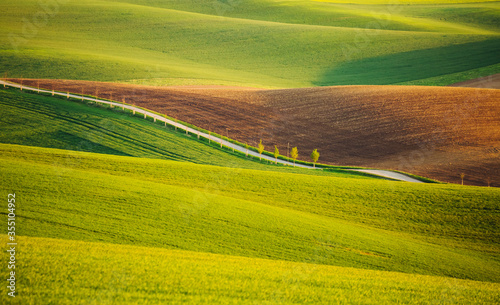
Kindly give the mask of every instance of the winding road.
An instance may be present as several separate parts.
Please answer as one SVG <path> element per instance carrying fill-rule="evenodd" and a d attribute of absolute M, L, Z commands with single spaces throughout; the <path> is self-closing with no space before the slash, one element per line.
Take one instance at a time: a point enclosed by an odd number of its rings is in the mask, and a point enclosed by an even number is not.
<path fill-rule="evenodd" d="M 401 174 L 401 173 L 384 170 L 366 169 L 353 169 L 353 171 L 356 171 L 370 174 L 393 179 L 402 181 L 418 183 L 423 183 L 423 181 L 418 180 L 407 175 Z"/>
<path fill-rule="evenodd" d="M 0 85 L 18 88 L 22 90 L 28 90 L 40 93 L 48 93 L 54 95 L 100 103 L 131 110 L 136 113 L 143 114 L 145 118 L 148 116 L 152 118 L 183 130 L 187 133 L 195 134 L 199 137 L 203 137 L 210 140 L 237 151 L 256 157 L 260 157 L 258 153 L 241 146 L 211 135 L 205 133 L 171 120 L 160 115 L 131 105 L 103 100 L 69 93 L 64 93 L 40 89 L 0 80 Z M 403 181 L 421 183 L 423 182 L 413 178 L 399 173 L 382 170 L 372 170 L 356 169 L 352 171 L 362 172 L 374 175 L 393 179 Z M 278 159 L 278 163 L 286 165 L 293 166 L 293 163 L 285 160 Z M 261 158 L 267 160 L 275 162 L 275 158 L 265 155 L 261 155 Z M 314 168 L 311 166 L 300 164 L 295 164 L 296 167 L 312 169 Z"/>

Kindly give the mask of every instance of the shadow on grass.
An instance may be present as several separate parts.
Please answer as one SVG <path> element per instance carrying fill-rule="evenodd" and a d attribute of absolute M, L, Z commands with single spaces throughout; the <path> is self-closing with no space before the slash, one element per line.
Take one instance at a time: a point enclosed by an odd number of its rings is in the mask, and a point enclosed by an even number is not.
<path fill-rule="evenodd" d="M 475 69 L 499 63 L 500 39 L 490 39 L 485 41 L 421 50 L 364 59 L 343 64 L 325 72 L 314 84 L 318 86 L 345 85 L 386 85 L 428 78 Z"/>

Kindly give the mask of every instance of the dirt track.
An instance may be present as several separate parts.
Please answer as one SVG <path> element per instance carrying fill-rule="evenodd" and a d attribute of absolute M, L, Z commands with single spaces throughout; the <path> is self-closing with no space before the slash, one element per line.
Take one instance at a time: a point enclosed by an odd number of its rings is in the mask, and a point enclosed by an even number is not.
<path fill-rule="evenodd" d="M 442 87 L 362 86 L 328 87 L 275 90 L 259 90 L 248 88 L 198 87 L 169 87 L 165 88 L 79 81 L 41 80 L 22 80 L 26 84 L 51 89 L 96 95 L 149 108 L 176 118 L 231 137 L 255 145 L 261 137 L 268 151 L 276 144 L 282 153 L 286 153 L 287 145 L 298 147 L 300 158 L 307 159 L 312 149 L 317 148 L 321 155 L 320 161 L 326 163 L 364 166 L 400 170 L 448 182 L 460 183 L 460 173 L 465 173 L 465 184 L 487 185 L 488 177 L 492 186 L 500 186 L 500 90 Z"/>

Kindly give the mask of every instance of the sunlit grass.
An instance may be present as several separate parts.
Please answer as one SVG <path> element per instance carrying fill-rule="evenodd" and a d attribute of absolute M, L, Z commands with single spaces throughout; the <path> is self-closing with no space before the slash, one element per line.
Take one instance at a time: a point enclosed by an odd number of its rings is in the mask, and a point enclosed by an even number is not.
<path fill-rule="evenodd" d="M 69 2 L 59 7 L 57 15 L 36 29 L 36 34 L 28 36 L 22 32 L 24 20 L 31 18 L 39 11 L 38 2 L 31 0 L 1 2 L 0 19 L 4 30 L 0 35 L 0 64 L 10 77 L 57 78 L 128 82 L 138 82 L 149 84 L 207 84 L 238 85 L 270 88 L 349 84 L 351 75 L 359 71 L 340 71 L 339 67 L 354 62 L 360 62 L 379 57 L 388 58 L 387 66 L 390 70 L 399 66 L 398 54 L 430 49 L 430 56 L 443 56 L 449 60 L 428 63 L 425 57 L 409 63 L 410 72 L 420 73 L 413 79 L 406 79 L 384 69 L 377 70 L 381 77 L 359 74 L 356 78 L 357 84 L 396 83 L 426 79 L 452 73 L 461 73 L 491 65 L 492 56 L 486 48 L 479 54 L 471 54 L 466 50 L 460 54 L 443 54 L 443 48 L 468 43 L 477 43 L 498 37 L 498 11 L 486 4 L 462 4 L 475 13 L 473 19 L 467 17 L 459 3 L 445 10 L 440 7 L 396 7 L 388 13 L 383 6 L 345 4 L 339 5 L 310 1 L 258 1 L 240 2 L 221 13 L 212 2 L 186 1 L 152 2 L 136 1 L 94 1 L 81 3 Z M 460 66 L 471 57 L 483 58 L 484 62 L 475 60 L 472 66 Z M 461 67 L 456 71 L 442 70 L 450 66 Z M 444 79 L 436 79 L 434 85 L 446 84 Z M 12 43 L 13 36 L 19 38 L 22 43 Z"/>
<path fill-rule="evenodd" d="M 434 184 L 430 185 L 367 179 L 336 178 L 243 169 L 234 169 L 154 159 L 137 158 L 7 145 L 1 145 L 0 169 L 3 192 L 16 192 L 19 198 L 19 217 L 23 224 L 16 232 L 23 235 L 150 246 L 303 262 L 446 276 L 480 280 L 498 281 L 498 237 L 495 232 L 498 225 L 498 200 L 500 194 L 497 189 Z"/>
<path fill-rule="evenodd" d="M 320 265 L 218 255 L 195 252 L 142 247 L 23 237 L 19 241 L 18 265 L 19 269 L 18 296 L 14 299 L 2 294 L 0 300 L 13 304 L 43 303 L 72 304 L 106 303 L 137 304 L 165 303 L 172 304 L 188 303 L 233 304 L 310 304 L 361 303 L 365 304 L 426 303 L 472 303 L 483 304 L 496 302 L 500 288 L 499 284 L 454 279 L 443 277 L 413 275 Z M 6 278 L 5 268 L 1 268 L 0 274 Z"/>
<path fill-rule="evenodd" d="M 446 4 L 467 3 L 482 3 L 497 2 L 497 0 L 398 0 L 397 3 L 406 4 Z M 394 1 L 390 0 L 311 0 L 316 2 L 339 3 L 372 4 L 394 4 Z"/>

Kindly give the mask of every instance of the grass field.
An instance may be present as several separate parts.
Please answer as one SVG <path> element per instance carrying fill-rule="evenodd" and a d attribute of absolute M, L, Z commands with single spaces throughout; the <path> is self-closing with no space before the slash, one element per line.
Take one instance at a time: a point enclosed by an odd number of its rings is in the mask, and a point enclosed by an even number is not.
<path fill-rule="evenodd" d="M 11 304 L 48 303 L 65 304 L 150 304 L 165 303 L 172 304 L 199 303 L 222 304 L 271 304 L 350 303 L 379 304 L 430 303 L 493 304 L 498 301 L 499 284 L 452 279 L 443 277 L 413 275 L 348 268 L 211 254 L 195 252 L 131 246 L 119 246 L 112 244 L 57 240 L 44 238 L 26 238 L 20 239 L 19 266 L 23 270 L 20 274 L 22 294 L 14 300 L 9 300 L 2 293 L 0 300 Z M 1 277 L 7 277 L 2 269 Z M 57 266 L 56 277 L 53 266 Z"/>
<path fill-rule="evenodd" d="M 409 303 L 442 300 L 478 303 L 498 299 L 500 276 L 499 189 L 441 184 L 414 184 L 357 176 L 340 170 L 328 171 L 301 170 L 263 164 L 214 148 L 193 138 L 121 111 L 86 105 L 80 102 L 25 93 L 12 89 L 1 89 L 0 102 L 3 110 L 1 142 L 15 144 L 0 144 L 0 193 L 16 193 L 16 232 L 18 240 L 18 302 L 67 304 L 114 302 L 136 304 L 151 302 L 274 303 L 366 302 Z M 7 213 L 2 211 L 0 219 L 6 221 Z"/>
<path fill-rule="evenodd" d="M 352 179 L 303 175 L 218 167 L 163 160 L 136 158 L 7 145 L 3 144 L 1 158 L 2 192 L 18 191 L 19 217 L 22 221 L 17 233 L 21 235 L 138 245 L 293 261 L 454 277 L 496 282 L 500 278 L 498 262 L 498 206 L 499 190 L 447 185 L 425 185 L 369 179 Z"/>
<path fill-rule="evenodd" d="M 349 171 L 347 167 L 333 166 L 318 171 L 273 165 L 231 150 L 120 108 L 0 87 L 0 195 L 15 193 L 16 298 L 8 297 L 6 284 L 0 291 L 0 304 L 175 304 L 186 303 L 235 304 L 470 304 L 495 304 L 500 302 L 500 189 L 437 183 L 405 183 Z M 95 81 L 88 87 L 68 83 L 75 91 L 136 104 L 171 116 L 224 135 L 251 144 L 266 135 L 266 148 L 298 141 L 302 161 L 318 144 L 328 143 L 319 150 L 324 159 L 351 155 L 367 160 L 402 162 L 390 148 L 409 158 L 423 152 L 426 170 L 474 169 L 481 178 L 497 170 L 498 114 L 494 90 L 436 88 L 357 86 L 271 90 L 266 89 L 339 85 L 392 84 L 446 85 L 500 72 L 500 7 L 498 1 L 443 0 L 359 1 L 254 0 L 244 1 L 206 0 L 98 0 L 74 1 L 3 0 L 0 4 L 0 75 L 4 78 L 45 78 Z M 147 88 L 154 98 L 135 87 L 123 84 L 178 85 L 235 85 L 226 92 L 219 87 Z M 9 279 L 6 227 L 0 234 L 2 244 L 0 278 Z M 9 212 L 6 201 L 0 209 L 0 222 L 6 225 Z M 380 151 L 391 151 L 385 160 Z M 247 131 L 247 139 L 237 138 Z"/>
<path fill-rule="evenodd" d="M 296 87 L 350 84 L 390 84 L 425 81 L 428 85 L 442 85 L 467 80 L 472 73 L 498 73 L 499 21 L 500 13 L 496 2 L 458 3 L 420 3 L 415 5 L 357 4 L 331 3 L 312 1 L 280 1 L 262 0 L 231 2 L 213 1 L 105 1 L 67 2 L 53 9 L 54 14 L 40 16 L 40 4 L 35 0 L 9 1 L 0 3 L 0 23 L 4 30 L 0 35 L 0 65 L 9 77 L 76 79 L 158 84 L 215 84 L 266 87 Z M 402 69 L 403 73 L 393 73 Z"/>

